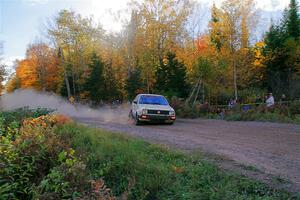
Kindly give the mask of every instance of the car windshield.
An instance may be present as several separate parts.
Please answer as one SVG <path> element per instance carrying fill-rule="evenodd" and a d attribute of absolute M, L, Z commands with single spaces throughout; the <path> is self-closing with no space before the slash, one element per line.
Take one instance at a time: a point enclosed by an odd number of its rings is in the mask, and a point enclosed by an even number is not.
<path fill-rule="evenodd" d="M 146 104 L 161 105 L 168 105 L 168 103 L 166 99 L 162 96 L 154 96 L 148 95 L 144 95 L 140 97 L 139 104 Z"/>

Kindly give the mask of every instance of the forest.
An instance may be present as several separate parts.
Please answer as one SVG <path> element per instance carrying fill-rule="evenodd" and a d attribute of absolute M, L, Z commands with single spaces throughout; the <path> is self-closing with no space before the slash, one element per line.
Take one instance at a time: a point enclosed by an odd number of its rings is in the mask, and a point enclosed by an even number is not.
<path fill-rule="evenodd" d="M 32 88 L 39 91 L 53 92 L 67 98 L 75 97 L 76 101 L 96 105 L 118 101 L 132 100 L 137 93 L 158 93 L 163 94 L 169 98 L 176 97 L 191 102 L 208 102 L 212 105 L 219 105 L 226 104 L 231 99 L 235 99 L 245 103 L 253 103 L 258 95 L 263 96 L 270 92 L 278 99 L 284 94 L 288 100 L 294 100 L 300 98 L 300 39 L 300 22 L 297 0 L 291 0 L 289 5 L 284 11 L 280 21 L 272 23 L 269 29 L 260 40 L 254 40 L 257 28 L 257 23 L 261 20 L 254 0 L 226 0 L 219 6 L 213 5 L 210 11 L 211 15 L 205 32 L 200 31 L 201 21 L 201 13 L 198 3 L 187 0 L 144 0 L 139 2 L 133 1 L 129 4 L 130 10 L 130 18 L 123 26 L 122 30 L 117 33 L 111 33 L 104 30 L 99 22 L 91 17 L 85 17 L 71 10 L 62 10 L 45 23 L 47 40 L 40 40 L 28 45 L 25 59 L 17 61 L 15 73 L 10 76 L 8 82 L 1 88 L 9 93 L 19 89 Z"/>

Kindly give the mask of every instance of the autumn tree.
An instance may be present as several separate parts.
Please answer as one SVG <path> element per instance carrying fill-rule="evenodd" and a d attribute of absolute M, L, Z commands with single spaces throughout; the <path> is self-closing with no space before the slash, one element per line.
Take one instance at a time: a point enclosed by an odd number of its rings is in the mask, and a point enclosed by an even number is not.
<path fill-rule="evenodd" d="M 20 88 L 20 80 L 17 78 L 15 73 L 13 73 L 8 79 L 8 81 L 5 86 L 5 88 L 6 92 L 10 93 Z"/>
<path fill-rule="evenodd" d="M 169 0 L 145 0 L 141 2 L 134 2 L 132 7 L 136 10 L 132 14 L 131 25 L 132 23 L 130 37 L 135 40 L 132 44 L 139 44 L 139 51 L 135 51 L 136 53 L 134 57 L 136 63 L 137 59 L 141 68 L 142 76 L 146 84 L 146 89 L 149 93 L 153 88 L 155 81 L 155 69 L 160 63 L 160 61 L 167 52 L 171 50 L 176 50 L 183 42 L 183 38 L 185 38 L 187 34 L 185 25 L 191 9 L 190 1 L 182 0 L 177 1 Z"/>
<path fill-rule="evenodd" d="M 35 68 L 35 73 L 37 77 L 37 82 L 38 87 L 37 89 L 45 91 L 57 91 L 59 82 L 58 62 L 55 50 L 51 48 L 46 44 L 42 42 L 37 42 L 39 43 L 32 44 L 28 47 L 26 55 L 26 59 L 31 60 L 34 64 L 33 68 Z"/>
<path fill-rule="evenodd" d="M 222 3 L 220 10 L 213 7 L 214 11 L 215 10 L 212 16 L 211 29 L 210 35 L 213 40 L 216 40 L 216 38 L 222 38 L 217 40 L 217 49 L 222 45 L 222 49 L 221 50 L 226 59 L 230 60 L 229 66 L 232 71 L 234 94 L 235 98 L 238 99 L 238 81 L 239 67 L 245 65 L 239 65 L 238 59 L 241 59 L 237 56 L 248 56 L 248 52 L 245 50 L 248 48 L 251 35 L 250 29 L 253 29 L 255 26 L 255 18 L 256 14 L 255 5 L 253 0 L 241 1 L 243 0 L 227 0 Z"/>
<path fill-rule="evenodd" d="M 9 90 L 17 89 L 18 87 L 23 88 L 30 88 L 38 90 L 49 91 L 56 92 L 58 88 L 59 82 L 59 73 L 57 65 L 58 65 L 56 56 L 55 51 L 46 44 L 41 42 L 37 42 L 28 46 L 25 59 L 19 61 L 16 66 L 16 71 L 15 76 L 12 77 L 10 88 Z"/>
<path fill-rule="evenodd" d="M 48 33 L 50 38 L 54 44 L 57 50 L 60 54 L 60 63 L 61 71 L 63 71 L 64 77 L 62 81 L 66 82 L 64 83 L 69 94 L 67 95 L 79 96 L 83 86 L 84 82 L 84 75 L 88 69 L 88 64 L 90 60 L 91 56 L 94 51 L 98 50 L 101 45 L 103 37 L 103 29 L 98 25 L 93 23 L 92 18 L 84 18 L 80 15 L 72 11 L 62 10 L 58 14 L 51 23 L 48 24 Z"/>

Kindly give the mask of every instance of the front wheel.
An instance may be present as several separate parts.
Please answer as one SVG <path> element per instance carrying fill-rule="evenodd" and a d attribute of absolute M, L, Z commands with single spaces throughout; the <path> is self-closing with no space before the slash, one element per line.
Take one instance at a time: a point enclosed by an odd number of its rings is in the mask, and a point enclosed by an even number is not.
<path fill-rule="evenodd" d="M 130 110 L 128 116 L 129 118 L 134 119 L 134 116 L 132 110 Z"/>
<path fill-rule="evenodd" d="M 139 119 L 138 118 L 137 112 L 134 118 L 135 124 L 136 125 L 140 125 L 141 123 Z"/>

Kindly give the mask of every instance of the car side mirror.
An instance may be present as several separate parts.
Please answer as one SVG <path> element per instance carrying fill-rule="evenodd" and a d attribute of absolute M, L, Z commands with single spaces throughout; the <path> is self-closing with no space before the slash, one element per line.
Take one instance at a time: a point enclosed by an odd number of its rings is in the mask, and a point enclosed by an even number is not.
<path fill-rule="evenodd" d="M 137 104 L 137 101 L 133 101 L 133 104 Z"/>

